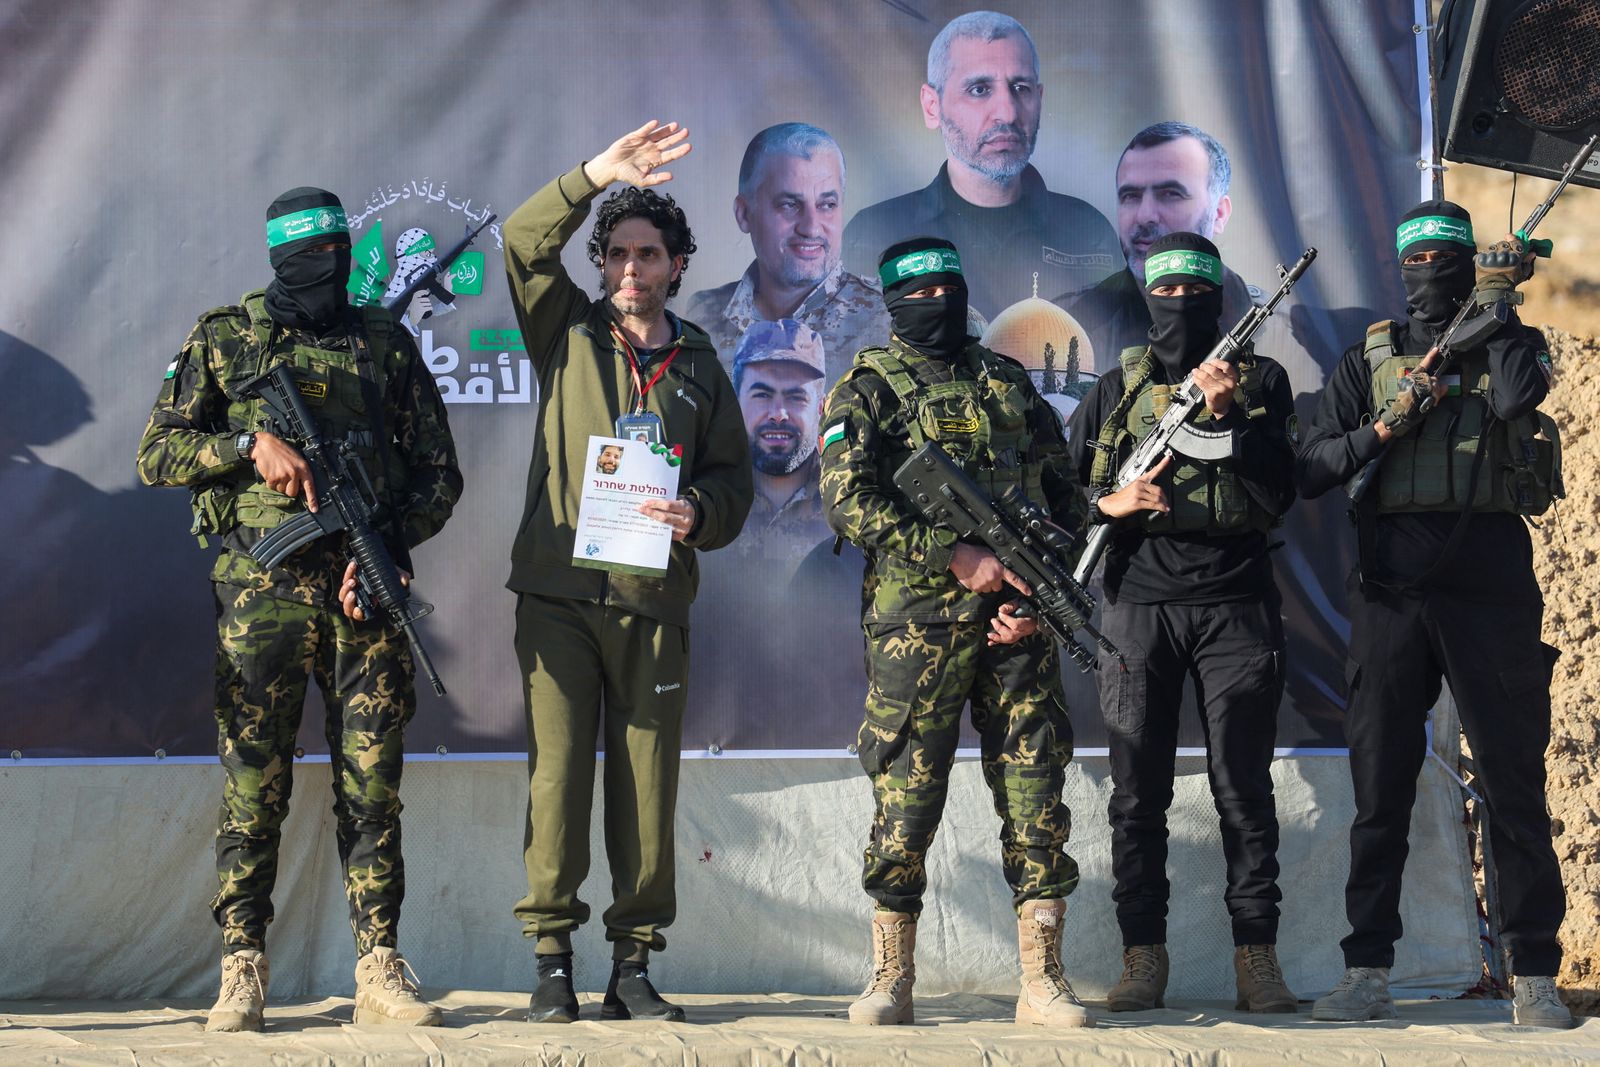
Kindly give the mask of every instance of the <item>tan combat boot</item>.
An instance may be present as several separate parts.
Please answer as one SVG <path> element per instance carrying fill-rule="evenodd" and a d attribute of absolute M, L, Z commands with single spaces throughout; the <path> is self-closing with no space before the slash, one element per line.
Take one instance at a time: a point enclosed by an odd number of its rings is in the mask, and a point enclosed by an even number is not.
<path fill-rule="evenodd" d="M 440 1011 L 420 997 L 417 985 L 407 973 L 411 968 L 393 947 L 379 946 L 358 961 L 355 972 L 356 987 L 354 1023 L 417 1026 L 438 1026 L 442 1019 Z"/>
<path fill-rule="evenodd" d="M 1168 980 L 1170 967 L 1168 954 L 1164 944 L 1125 946 L 1123 956 L 1123 972 L 1120 980 L 1107 995 L 1107 1009 L 1113 1012 L 1152 1010 L 1165 1007 L 1164 994 Z"/>
<path fill-rule="evenodd" d="M 268 959 L 259 949 L 245 949 L 224 955 L 221 962 L 221 984 L 219 996 L 208 1014 L 205 1030 L 212 1032 L 260 1031 L 263 1027 L 263 1014 L 269 977 Z"/>
<path fill-rule="evenodd" d="M 1287 986 L 1273 945 L 1237 945 L 1234 957 L 1237 992 L 1236 1010 L 1247 1010 L 1254 1013 L 1297 1013 L 1297 998 Z"/>
<path fill-rule="evenodd" d="M 1031 900 L 1024 903 L 1019 916 L 1019 946 L 1021 961 L 1021 988 L 1015 1019 L 1017 1023 L 1069 1027 L 1088 1027 L 1094 1025 L 1094 1017 L 1079 1001 L 1062 971 L 1059 956 L 1061 931 L 1066 905 L 1064 899 Z"/>
<path fill-rule="evenodd" d="M 877 910 L 873 917 L 873 974 L 862 996 L 850 1006 L 848 1016 L 851 1023 L 869 1025 L 911 1024 L 913 1020 L 914 955 L 916 920 L 909 914 Z"/>

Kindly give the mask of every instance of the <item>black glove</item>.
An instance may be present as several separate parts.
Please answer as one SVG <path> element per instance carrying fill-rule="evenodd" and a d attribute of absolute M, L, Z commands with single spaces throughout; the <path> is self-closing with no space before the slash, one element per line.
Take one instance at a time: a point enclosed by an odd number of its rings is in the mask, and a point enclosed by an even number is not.
<path fill-rule="evenodd" d="M 1526 242 L 1515 236 L 1496 243 L 1475 257 L 1476 288 L 1475 299 L 1481 306 L 1502 298 L 1511 303 L 1521 302 L 1511 294 L 1518 285 L 1532 277 L 1535 255 Z"/>

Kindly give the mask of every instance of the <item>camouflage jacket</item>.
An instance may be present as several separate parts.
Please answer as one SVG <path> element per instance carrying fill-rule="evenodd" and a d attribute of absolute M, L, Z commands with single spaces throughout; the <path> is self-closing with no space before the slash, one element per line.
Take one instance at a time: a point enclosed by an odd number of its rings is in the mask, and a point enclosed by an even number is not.
<path fill-rule="evenodd" d="M 862 548 L 868 558 L 862 592 L 862 623 L 963 622 L 988 618 L 1008 597 L 1005 593 L 975 594 L 961 586 L 949 569 L 957 539 L 953 530 L 933 526 L 888 482 L 883 470 L 885 459 L 913 451 L 909 413 L 887 381 L 858 360 L 855 368 L 832 389 L 825 404 L 820 492 L 831 528 Z M 1071 533 L 1082 527 L 1086 509 L 1083 493 L 1067 458 L 1063 431 L 1053 408 L 1039 395 L 1028 372 L 1015 361 L 987 350 L 973 340 L 955 363 L 928 358 L 894 339 L 893 352 L 913 368 L 921 386 L 961 379 L 979 380 L 982 368 L 1016 386 L 1027 406 L 1023 415 L 1032 440 L 1026 462 L 1039 464 L 1044 505 L 1058 524 Z"/>
<path fill-rule="evenodd" d="M 229 417 L 240 385 L 255 375 L 260 360 L 259 342 L 243 304 L 217 308 L 202 315 L 168 369 L 137 453 L 138 476 L 146 485 L 200 489 L 235 475 L 249 464 L 236 450 L 235 436 L 247 428 Z M 399 564 L 410 570 L 409 549 L 435 535 L 451 515 L 463 483 L 443 403 L 433 378 L 408 334 L 396 329 L 384 373 L 384 426 L 405 469 L 394 473 L 392 482 L 405 488 L 392 503 L 397 514 L 383 536 Z M 329 553 L 325 538 L 306 546 L 268 572 L 246 554 L 260 532 L 237 527 L 223 533 L 223 549 L 212 572 L 213 580 L 316 606 L 336 594 L 341 552 Z M 321 338 L 306 332 L 278 327 L 273 331 L 273 345 L 294 344 L 348 351 L 349 335 Z M 382 495 L 386 473 L 374 471 Z"/>
<path fill-rule="evenodd" d="M 789 317 L 813 329 L 822 340 L 825 365 L 825 381 L 831 385 L 849 370 L 856 351 L 874 344 L 889 333 L 890 325 L 881 292 L 874 282 L 837 267 L 824 278 Z M 693 294 L 687 306 L 686 316 L 707 330 L 730 374 L 738 343 L 747 329 L 766 318 L 755 305 L 757 266 L 753 261 L 738 281 Z"/>

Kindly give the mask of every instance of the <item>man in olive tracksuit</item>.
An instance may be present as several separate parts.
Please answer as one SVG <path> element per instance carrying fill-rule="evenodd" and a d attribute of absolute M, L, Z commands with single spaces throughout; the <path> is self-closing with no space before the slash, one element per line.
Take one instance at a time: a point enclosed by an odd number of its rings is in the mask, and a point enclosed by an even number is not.
<path fill-rule="evenodd" d="M 518 594 L 515 642 L 528 703 L 530 796 L 525 858 L 530 890 L 514 909 L 536 946 L 540 982 L 529 1009 L 531 1021 L 573 1021 L 578 1015 L 571 979 L 571 932 L 589 918 L 589 907 L 576 896 L 589 868 L 589 829 L 597 733 L 603 729 L 606 839 L 615 899 L 603 917 L 615 959 L 602 1017 L 683 1019 L 683 1012 L 657 997 L 644 969 L 650 951 L 665 947 L 661 932 L 675 917 L 673 825 L 688 662 L 688 619 L 699 576 L 694 551 L 720 548 L 737 537 L 753 501 L 747 437 L 734 391 L 704 331 L 664 310 L 695 247 L 686 220 L 672 199 L 648 189 L 672 178 L 659 167 L 689 152 L 685 131 L 651 122 L 548 184 L 511 215 L 504 232 L 508 276 L 524 343 L 539 380 L 540 409 L 523 514 L 513 546 L 509 588 Z M 641 433 L 681 451 L 680 497 L 640 508 L 673 529 L 668 573 L 660 579 L 574 566 L 573 551 L 584 473 L 595 465 L 589 439 Z M 618 179 L 631 184 L 601 204 L 587 250 L 601 273 L 605 298 L 594 300 L 566 272 L 559 257 L 601 191 Z"/>

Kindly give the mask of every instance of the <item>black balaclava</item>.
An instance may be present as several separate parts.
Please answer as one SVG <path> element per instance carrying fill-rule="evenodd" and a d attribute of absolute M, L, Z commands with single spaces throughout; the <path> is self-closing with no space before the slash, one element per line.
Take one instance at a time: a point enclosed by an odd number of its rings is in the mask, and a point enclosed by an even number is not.
<path fill-rule="evenodd" d="M 1219 252 L 1211 241 L 1197 233 L 1178 231 L 1164 235 L 1150 245 L 1145 262 L 1145 294 L 1152 321 L 1149 336 L 1152 353 L 1165 370 L 1169 381 L 1176 382 L 1199 364 L 1216 344 L 1223 303 L 1223 269 Z M 1183 296 L 1156 296 L 1150 291 L 1159 286 L 1201 282 L 1211 288 L 1205 293 Z"/>
<path fill-rule="evenodd" d="M 1401 273 L 1406 293 L 1408 314 L 1418 335 L 1427 338 L 1437 335 L 1455 315 L 1460 304 L 1472 292 L 1475 277 L 1473 257 L 1476 251 L 1469 212 L 1446 199 L 1423 201 L 1404 215 L 1396 231 L 1397 254 L 1402 262 Z M 1405 256 L 1424 251 L 1442 251 L 1453 253 L 1443 261 L 1404 266 Z"/>
<path fill-rule="evenodd" d="M 914 237 L 889 246 L 880 257 L 879 272 L 885 303 L 895 335 L 924 355 L 949 360 L 958 355 L 967 345 L 968 290 L 956 249 L 948 240 L 931 237 Z M 910 299 L 909 294 L 934 285 L 954 286 L 956 291 L 941 297 Z"/>
<path fill-rule="evenodd" d="M 298 187 L 279 196 L 267 210 L 268 257 L 276 275 L 266 290 L 265 305 L 273 320 L 288 327 L 323 333 L 343 324 L 348 305 L 347 286 L 352 262 L 347 219 L 339 199 L 332 192 L 312 187 Z M 341 248 L 312 252 L 310 247 L 335 241 L 344 242 Z"/>

